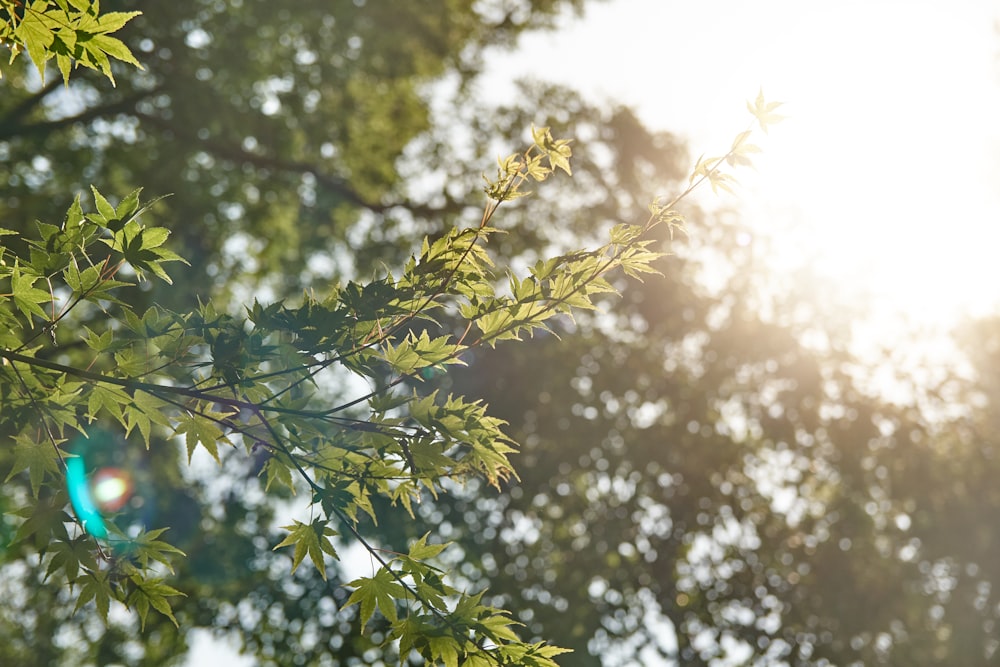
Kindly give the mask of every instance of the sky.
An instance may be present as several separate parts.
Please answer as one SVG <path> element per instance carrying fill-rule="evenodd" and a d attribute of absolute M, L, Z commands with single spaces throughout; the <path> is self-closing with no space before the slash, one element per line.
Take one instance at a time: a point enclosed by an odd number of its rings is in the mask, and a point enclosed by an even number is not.
<path fill-rule="evenodd" d="M 950 324 L 965 311 L 980 315 L 1000 307 L 1000 97 L 1000 2 L 989 0 L 845 0 L 836 3 L 783 0 L 675 2 L 663 0 L 619 0 L 589 4 L 582 18 L 567 18 L 558 32 L 527 34 L 516 53 L 491 55 L 488 92 L 500 99 L 519 75 L 570 84 L 593 99 L 629 103 L 652 128 L 674 132 L 688 141 L 692 154 L 722 154 L 750 119 L 744 103 L 762 89 L 769 100 L 783 101 L 787 119 L 770 129 L 754 171 L 737 174 L 742 186 L 718 202 L 737 208 L 757 235 L 774 240 L 776 277 L 809 265 L 834 289 L 866 296 L 881 311 L 904 314 L 926 324 Z M 232 649 L 198 632 L 188 662 L 189 667 L 253 664 L 235 657 Z M 888 325 L 873 336 L 891 336 Z"/>
<path fill-rule="evenodd" d="M 735 174 L 743 186 L 719 202 L 736 208 L 756 232 L 773 240 L 781 252 L 774 266 L 789 270 L 809 265 L 833 288 L 869 297 L 882 312 L 897 311 L 923 322 L 952 322 L 963 313 L 984 314 L 1000 304 L 1000 263 L 994 259 L 1000 236 L 1000 3 L 993 0 L 920 1 L 852 0 L 830 3 L 783 0 L 679 2 L 651 0 L 620 0 L 589 5 L 582 19 L 568 19 L 557 33 L 534 33 L 522 41 L 519 53 L 488 59 L 499 82 L 527 75 L 570 84 L 594 98 L 630 103 L 648 125 L 687 138 L 692 155 L 724 153 L 749 118 L 744 103 L 762 89 L 769 100 L 783 101 L 786 120 L 770 129 L 754 171 Z"/>

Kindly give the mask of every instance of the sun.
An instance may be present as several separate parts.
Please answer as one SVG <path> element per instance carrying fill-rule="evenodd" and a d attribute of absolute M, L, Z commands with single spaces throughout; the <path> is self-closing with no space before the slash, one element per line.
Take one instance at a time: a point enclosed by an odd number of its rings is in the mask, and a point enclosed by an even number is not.
<path fill-rule="evenodd" d="M 995 256 L 1000 244 L 1000 176 L 996 169 L 1000 143 L 987 140 L 991 129 L 985 119 L 945 122 L 956 99 L 974 109 L 1000 109 L 996 87 L 939 81 L 934 87 L 939 96 L 928 99 L 923 85 L 898 86 L 890 97 L 871 97 L 876 84 L 862 77 L 880 78 L 883 74 L 862 59 L 851 64 L 853 98 L 864 108 L 853 114 L 811 87 L 788 90 L 789 97 L 798 97 L 790 117 L 768 137 L 765 163 L 753 177 L 747 214 L 757 232 L 768 235 L 793 264 L 795 258 L 838 289 L 865 295 L 878 311 L 897 311 L 920 323 L 952 323 L 965 314 L 983 314 L 1000 305 L 1000 264 Z"/>
<path fill-rule="evenodd" d="M 854 0 L 834 6 L 778 0 L 762 6 L 729 0 L 717 3 L 664 3 L 657 0 L 630 0 L 591 6 L 582 18 L 565 22 L 557 37 L 543 33 L 525 38 L 521 55 L 493 60 L 499 78 L 509 80 L 521 74 L 565 82 L 596 98 L 633 104 L 647 125 L 686 137 L 694 155 L 723 153 L 747 120 L 743 103 L 762 87 L 767 98 L 782 101 L 787 120 L 773 127 L 763 142 L 764 154 L 755 157 L 756 171 L 737 176 L 744 185 L 724 203 L 744 215 L 755 237 L 771 239 L 784 256 L 776 259 L 775 266 L 807 266 L 832 288 L 864 296 L 879 313 L 897 312 L 925 324 L 953 322 L 965 313 L 982 314 L 998 308 L 1000 297 L 1000 262 L 994 258 L 1000 242 L 1000 37 L 993 27 L 1000 14 L 994 3 L 873 3 Z"/>

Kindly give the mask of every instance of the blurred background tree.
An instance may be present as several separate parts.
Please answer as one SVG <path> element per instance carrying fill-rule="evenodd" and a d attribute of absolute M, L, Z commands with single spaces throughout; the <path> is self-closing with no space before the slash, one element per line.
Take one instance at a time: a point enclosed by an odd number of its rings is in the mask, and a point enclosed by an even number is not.
<path fill-rule="evenodd" d="M 739 217 L 691 213 L 691 238 L 662 239 L 677 254 L 660 262 L 664 276 L 627 289 L 591 317 L 561 323 L 568 340 L 545 336 L 470 357 L 468 369 L 427 378 L 425 384 L 485 399 L 525 446 L 516 464 L 522 479 L 498 492 L 474 486 L 420 504 L 420 520 L 365 526 L 385 547 L 398 549 L 433 526 L 461 547 L 456 566 L 465 582 L 517 611 L 530 633 L 576 650 L 564 664 L 790 664 L 995 665 L 998 569 L 996 455 L 998 323 L 970 325 L 962 343 L 979 375 L 954 374 L 931 386 L 914 382 L 906 401 L 891 401 L 873 389 L 848 344 L 844 312 L 770 289 L 760 258 L 738 243 Z M 175 193 L 152 212 L 193 266 L 175 276 L 175 288 L 133 290 L 134 303 L 184 308 L 209 295 L 235 312 L 252 297 L 277 298 L 402 262 L 423 234 L 438 234 L 481 213 L 480 175 L 534 123 L 574 138 L 574 179 L 546 188 L 505 215 L 502 252 L 526 265 L 548 252 L 586 242 L 615 222 L 641 222 L 653 196 L 682 189 L 689 155 L 677 137 L 646 130 L 629 109 L 592 105 L 570 90 L 536 82 L 520 85 L 518 98 L 496 109 L 477 100 L 486 48 L 511 46 L 523 30 L 548 26 L 560 12 L 581 10 L 583 2 L 303 2 L 287 5 L 245 0 L 238 3 L 105 3 L 144 12 L 123 34 L 146 70 L 115 69 L 117 88 L 110 94 L 95 73 L 41 83 L 26 62 L 7 69 L 0 106 L 0 209 L 8 229 L 50 217 L 93 181 L 106 191 Z M 156 487 L 149 522 L 173 526 L 172 540 L 190 555 L 177 572 L 177 586 L 189 594 L 174 610 L 181 626 L 230 634 L 259 665 L 335 665 L 393 663 L 363 635 L 338 571 L 325 582 L 310 568 L 285 576 L 287 557 L 271 552 L 284 508 L 266 503 L 255 480 L 260 462 L 230 456 L 223 471 L 187 472 L 178 450 L 157 446 L 126 462 Z M 11 542 L 14 520 L 7 514 L 2 525 L 0 663 L 23 665 L 183 664 L 188 638 L 165 619 L 151 616 L 144 634 L 128 615 L 105 627 L 92 613 L 70 613 L 72 595 L 37 576 L 31 548 Z M 713 291 L 701 284 L 708 248 L 730 279 Z M 26 492 L 14 477 L 0 495 L 9 508 Z"/>

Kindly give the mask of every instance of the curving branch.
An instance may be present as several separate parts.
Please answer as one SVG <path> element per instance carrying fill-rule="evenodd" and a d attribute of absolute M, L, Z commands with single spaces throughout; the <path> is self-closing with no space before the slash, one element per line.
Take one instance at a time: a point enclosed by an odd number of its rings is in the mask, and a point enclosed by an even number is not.
<path fill-rule="evenodd" d="M 134 112 L 137 103 L 159 92 L 161 88 L 157 87 L 136 93 L 125 97 L 113 103 L 94 107 L 87 109 L 78 114 L 58 119 L 26 124 L 17 122 L 35 106 L 43 100 L 40 96 L 37 100 L 31 100 L 27 108 L 19 109 L 24 103 L 0 120 L 0 141 L 17 137 L 48 134 L 79 123 L 86 123 L 94 120 L 128 112 Z"/>
<path fill-rule="evenodd" d="M 62 84 L 61 80 L 53 78 L 50 82 L 30 96 L 22 100 L 9 111 L 0 121 L 0 127 L 12 124 L 27 115 L 44 101 L 46 97 L 55 91 Z"/>
<path fill-rule="evenodd" d="M 194 129 L 177 124 L 156 115 L 136 111 L 136 116 L 144 122 L 190 141 L 217 158 L 250 165 L 258 168 L 297 174 L 311 174 L 322 187 L 339 195 L 351 204 L 378 214 L 383 214 L 394 209 L 404 209 L 420 217 L 434 218 L 449 214 L 455 214 L 478 207 L 454 200 L 445 193 L 446 203 L 442 206 L 432 206 L 404 200 L 382 202 L 369 200 L 356 191 L 345 178 L 327 172 L 314 163 L 296 160 L 290 160 L 249 151 L 225 141 L 199 138 Z"/>

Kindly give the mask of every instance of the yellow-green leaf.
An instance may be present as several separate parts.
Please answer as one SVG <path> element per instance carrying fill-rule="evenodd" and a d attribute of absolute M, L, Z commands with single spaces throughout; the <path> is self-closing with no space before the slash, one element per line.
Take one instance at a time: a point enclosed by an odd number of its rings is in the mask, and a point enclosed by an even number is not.
<path fill-rule="evenodd" d="M 360 603 L 360 614 L 362 625 L 366 624 L 373 614 L 376 607 L 388 619 L 394 623 L 397 619 L 397 613 L 395 603 L 396 599 L 403 599 L 406 594 L 405 590 L 387 569 L 382 568 L 372 577 L 364 577 L 356 579 L 347 585 L 356 587 L 344 606 L 349 606 L 356 603 Z"/>
<path fill-rule="evenodd" d="M 295 521 L 291 525 L 283 526 L 283 529 L 289 531 L 289 535 L 272 549 L 273 550 L 288 546 L 294 546 L 292 573 L 296 570 L 307 554 L 325 581 L 326 578 L 324 554 L 329 555 L 337 560 L 338 556 L 331 542 L 331 538 L 337 535 L 336 531 L 326 525 L 322 519 L 318 519 L 309 524 Z"/>

